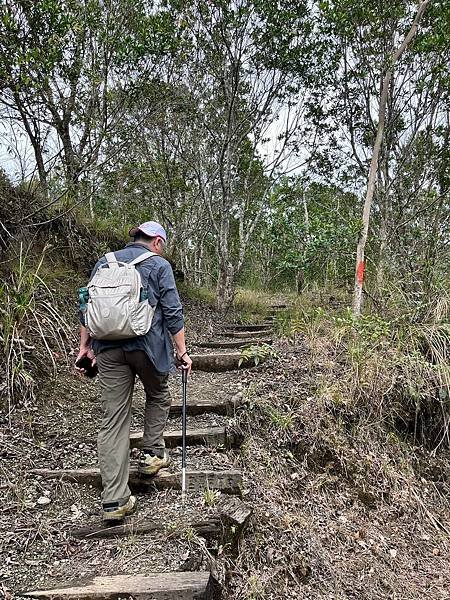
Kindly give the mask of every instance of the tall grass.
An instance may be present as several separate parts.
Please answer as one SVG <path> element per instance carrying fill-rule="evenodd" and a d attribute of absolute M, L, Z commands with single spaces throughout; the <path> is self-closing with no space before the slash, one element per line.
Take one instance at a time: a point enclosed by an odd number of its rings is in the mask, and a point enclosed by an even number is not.
<path fill-rule="evenodd" d="M 279 315 L 275 324 L 279 332 L 292 339 L 303 336 L 309 347 L 312 360 L 321 362 L 323 374 L 317 385 L 321 395 L 331 411 L 336 411 L 353 421 L 389 429 L 405 436 L 414 444 L 423 444 L 437 451 L 440 446 L 450 446 L 450 326 L 446 302 L 439 296 L 435 307 L 427 306 L 426 313 L 430 321 L 418 320 L 416 313 L 403 304 L 403 311 L 387 318 L 375 313 L 356 318 L 349 309 L 335 311 L 315 306 L 300 306 Z"/>
<path fill-rule="evenodd" d="M 243 323 L 255 323 L 260 321 L 267 314 L 268 308 L 268 298 L 267 294 L 260 290 L 256 290 L 244 288 L 237 288 L 233 304 L 234 311 L 238 314 L 239 320 Z"/>
<path fill-rule="evenodd" d="M 244 288 L 237 288 L 232 306 L 229 311 L 237 313 L 240 321 L 245 322 L 257 322 L 266 315 L 270 304 L 270 298 L 263 290 L 255 290 Z M 207 305 L 212 307 L 216 307 L 216 290 L 212 288 L 203 286 L 194 286 L 183 282 L 177 285 L 181 294 L 193 300 Z"/>
<path fill-rule="evenodd" d="M 0 350 L 3 356 L 5 366 L 2 395 L 6 395 L 9 415 L 13 405 L 19 400 L 24 403 L 34 398 L 36 374 L 39 368 L 47 372 L 56 370 L 54 352 L 58 350 L 65 355 L 65 341 L 69 335 L 69 326 L 59 311 L 53 294 L 41 276 L 45 257 L 48 247 L 44 248 L 40 256 L 36 258 L 29 249 L 25 250 L 22 242 L 19 247 L 15 264 L 0 285 Z"/>
<path fill-rule="evenodd" d="M 182 283 L 177 284 L 178 289 L 181 295 L 189 298 L 194 301 L 205 304 L 212 307 L 215 305 L 216 299 L 215 291 L 213 289 L 203 286 L 198 286 L 190 285 L 185 282 L 180 282 Z"/>

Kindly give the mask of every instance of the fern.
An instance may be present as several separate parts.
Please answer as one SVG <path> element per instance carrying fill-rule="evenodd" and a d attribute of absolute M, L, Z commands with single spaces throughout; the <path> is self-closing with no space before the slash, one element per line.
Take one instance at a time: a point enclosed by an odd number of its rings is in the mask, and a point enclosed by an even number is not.
<path fill-rule="evenodd" d="M 262 343 L 263 344 L 256 344 L 243 348 L 240 353 L 240 358 L 238 364 L 239 367 L 245 362 L 249 362 L 253 361 L 256 367 L 263 360 L 278 356 L 274 350 L 270 345 Z"/>

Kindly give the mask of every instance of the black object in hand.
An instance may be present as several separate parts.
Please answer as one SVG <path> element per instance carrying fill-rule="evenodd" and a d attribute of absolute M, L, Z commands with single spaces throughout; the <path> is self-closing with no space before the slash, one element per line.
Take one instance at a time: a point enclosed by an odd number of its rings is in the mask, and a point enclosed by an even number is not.
<path fill-rule="evenodd" d="M 84 369 L 84 375 L 90 378 L 94 378 L 98 373 L 98 369 L 97 364 L 92 365 L 92 360 L 87 355 L 75 362 L 75 366 L 81 369 Z"/>
<path fill-rule="evenodd" d="M 186 363 L 183 359 L 183 358 L 178 356 L 178 354 L 175 354 L 175 366 L 178 368 L 182 367 L 186 365 Z"/>

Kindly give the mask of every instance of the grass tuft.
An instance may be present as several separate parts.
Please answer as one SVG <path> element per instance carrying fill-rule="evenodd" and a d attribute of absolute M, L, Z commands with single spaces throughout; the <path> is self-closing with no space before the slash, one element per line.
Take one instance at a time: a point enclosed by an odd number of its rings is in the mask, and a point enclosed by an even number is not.
<path fill-rule="evenodd" d="M 23 404 L 34 398 L 36 381 L 35 374 L 38 366 L 48 372 L 50 364 L 50 371 L 56 372 L 55 352 L 59 351 L 65 356 L 65 342 L 70 334 L 70 327 L 58 309 L 53 293 L 41 275 L 47 248 L 45 247 L 37 261 L 30 249 L 26 250 L 21 242 L 19 249 L 17 261 L 6 280 L 0 286 L 0 348 L 5 364 L 5 381 L 4 386 L 10 412 L 13 405 L 19 398 Z M 37 353 L 42 349 L 43 353 Z"/>

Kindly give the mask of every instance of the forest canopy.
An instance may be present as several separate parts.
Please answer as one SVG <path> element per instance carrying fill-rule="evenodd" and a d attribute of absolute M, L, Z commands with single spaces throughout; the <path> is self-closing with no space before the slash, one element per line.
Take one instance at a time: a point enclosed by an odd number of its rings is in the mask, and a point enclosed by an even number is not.
<path fill-rule="evenodd" d="M 366 292 L 380 303 L 396 289 L 426 303 L 445 287 L 448 275 L 449 163 L 449 5 L 443 1 L 416 3 L 402 1 L 369 3 L 353 0 L 298 2 L 283 0 L 277 3 L 243 0 L 237 2 L 114 0 L 5 0 L 0 12 L 0 99 L 2 148 L 7 176 L 36 194 L 36 208 L 19 217 L 34 223 L 70 215 L 101 231 L 114 229 L 123 238 L 131 225 L 151 218 L 161 221 L 169 232 L 169 253 L 192 285 L 216 286 L 218 307 L 227 308 L 238 284 L 295 288 L 328 285 L 350 289 L 367 271 Z"/>

